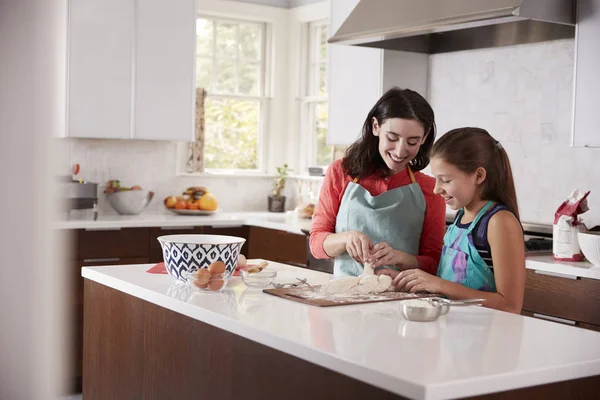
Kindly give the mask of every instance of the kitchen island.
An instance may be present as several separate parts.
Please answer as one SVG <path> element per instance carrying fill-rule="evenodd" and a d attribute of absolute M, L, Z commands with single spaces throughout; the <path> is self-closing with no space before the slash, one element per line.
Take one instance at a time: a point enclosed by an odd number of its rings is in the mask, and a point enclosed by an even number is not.
<path fill-rule="evenodd" d="M 600 383 L 600 333 L 478 307 L 458 308 L 432 323 L 410 322 L 401 317 L 399 302 L 392 302 L 325 308 L 313 307 L 268 295 L 259 290 L 246 288 L 240 278 L 233 277 L 224 292 L 199 294 L 184 284 L 175 283 L 169 276 L 145 273 L 152 265 L 85 267 L 81 273 L 85 280 L 84 357 L 83 397 L 87 400 L 112 398 L 135 399 L 236 399 L 377 398 L 442 399 L 485 396 L 491 393 L 503 392 L 504 398 L 530 398 L 537 395 L 556 398 L 585 398 L 595 396 Z M 278 269 L 277 282 L 287 282 L 303 276 L 313 285 L 331 280 L 331 275 L 271 262 L 269 268 Z"/>

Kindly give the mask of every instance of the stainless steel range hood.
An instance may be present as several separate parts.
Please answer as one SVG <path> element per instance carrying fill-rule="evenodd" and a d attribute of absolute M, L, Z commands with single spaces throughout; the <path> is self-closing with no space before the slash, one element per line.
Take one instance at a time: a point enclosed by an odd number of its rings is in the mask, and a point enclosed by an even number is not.
<path fill-rule="evenodd" d="M 529 43 L 575 37 L 575 0 L 361 0 L 329 41 L 329 42 L 387 49 L 426 53 L 439 53 L 471 49 Z"/>

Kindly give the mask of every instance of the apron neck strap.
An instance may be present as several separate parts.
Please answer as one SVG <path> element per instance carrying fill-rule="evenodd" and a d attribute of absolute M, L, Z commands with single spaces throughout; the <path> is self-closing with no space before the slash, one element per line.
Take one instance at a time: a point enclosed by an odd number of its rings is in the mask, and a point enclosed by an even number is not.
<path fill-rule="evenodd" d="M 409 167 L 411 166 L 407 166 L 408 173 L 412 184 L 416 183 L 416 180 L 413 173 L 411 168 Z"/>
<path fill-rule="evenodd" d="M 469 233 L 473 230 L 481 218 L 491 207 L 494 203 L 494 201 L 488 201 L 484 206 L 478 213 L 474 220 L 472 221 L 467 229 Z M 459 222 L 461 217 L 462 219 L 462 215 L 464 215 L 464 209 L 461 210 L 461 215 L 459 216 L 458 220 Z"/>

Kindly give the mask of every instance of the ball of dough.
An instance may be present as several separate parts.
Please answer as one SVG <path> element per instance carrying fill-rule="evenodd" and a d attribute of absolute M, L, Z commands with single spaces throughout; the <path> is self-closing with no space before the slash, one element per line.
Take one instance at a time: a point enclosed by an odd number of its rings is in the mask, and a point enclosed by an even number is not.
<path fill-rule="evenodd" d="M 387 291 L 391 286 L 392 284 L 392 278 L 388 275 L 379 275 L 377 285 L 376 292 L 379 293 Z"/>

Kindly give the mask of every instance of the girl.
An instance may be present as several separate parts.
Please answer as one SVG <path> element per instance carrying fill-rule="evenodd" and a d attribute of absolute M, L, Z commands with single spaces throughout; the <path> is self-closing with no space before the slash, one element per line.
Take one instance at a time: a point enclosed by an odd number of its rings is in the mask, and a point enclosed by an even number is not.
<path fill-rule="evenodd" d="M 458 211 L 454 222 L 448 229 L 444 237 L 444 245 L 437 275 L 415 270 L 401 272 L 393 280 L 399 290 L 436 292 L 453 299 L 483 298 L 487 307 L 520 314 L 523 302 L 525 279 L 525 261 L 523 232 L 520 223 L 516 195 L 510 163 L 506 151 L 487 131 L 477 128 L 460 128 L 448 132 L 433 145 L 431 156 L 431 170 L 436 180 L 435 193 L 441 195 L 449 207 Z"/>
<path fill-rule="evenodd" d="M 313 220 L 310 239 L 311 253 L 318 258 L 335 258 L 334 274 L 338 276 L 356 276 L 362 273 L 364 263 L 371 262 L 374 269 L 384 267 L 398 270 L 419 268 L 435 275 L 439 260 L 445 224 L 445 207 L 441 197 L 433 194 L 435 179 L 418 172 L 429 164 L 429 152 L 436 136 L 433 110 L 424 98 L 412 90 L 393 88 L 381 97 L 368 114 L 362 129 L 362 137 L 349 147 L 344 158 L 333 163 L 328 169 Z"/>

